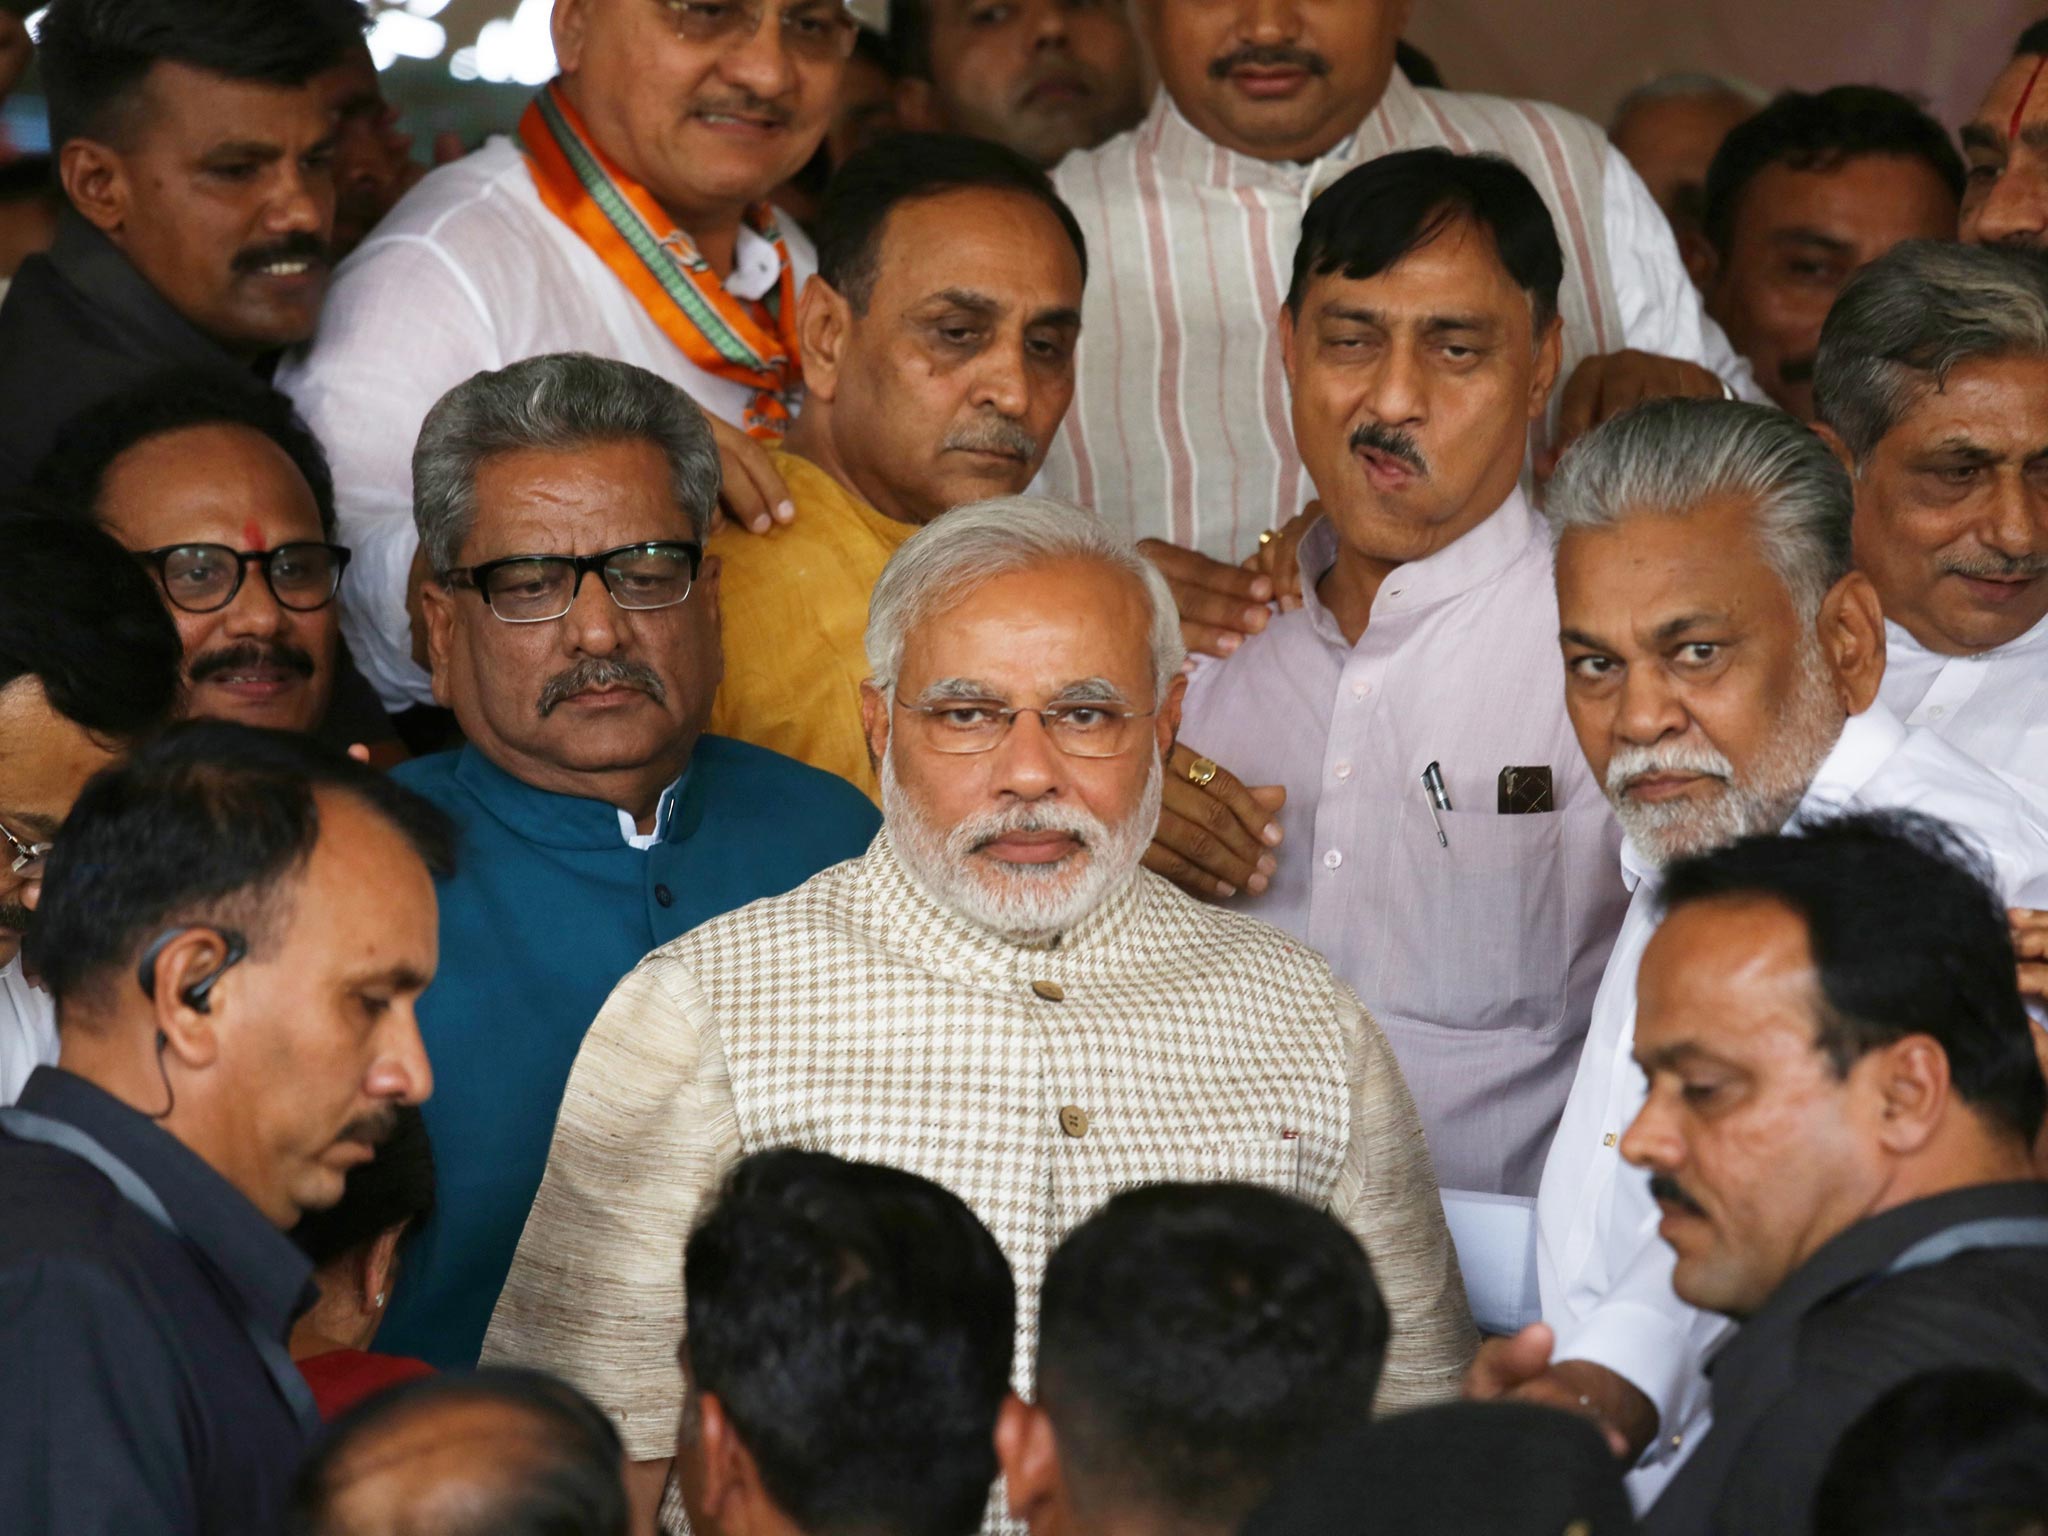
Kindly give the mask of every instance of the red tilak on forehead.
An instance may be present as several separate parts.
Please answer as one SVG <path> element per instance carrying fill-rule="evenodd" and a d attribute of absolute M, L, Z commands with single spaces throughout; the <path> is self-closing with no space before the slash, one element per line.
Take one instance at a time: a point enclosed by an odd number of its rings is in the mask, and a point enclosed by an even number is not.
<path fill-rule="evenodd" d="M 2037 62 L 2013 110 L 2008 127 L 2007 140 L 2009 145 L 2017 140 L 2026 107 L 2044 68 L 2048 66 L 2048 55 L 2043 55 Z"/>
<path fill-rule="evenodd" d="M 244 532 L 245 547 L 251 552 L 267 552 L 267 546 L 262 528 L 256 519 L 252 517 L 245 521 Z"/>

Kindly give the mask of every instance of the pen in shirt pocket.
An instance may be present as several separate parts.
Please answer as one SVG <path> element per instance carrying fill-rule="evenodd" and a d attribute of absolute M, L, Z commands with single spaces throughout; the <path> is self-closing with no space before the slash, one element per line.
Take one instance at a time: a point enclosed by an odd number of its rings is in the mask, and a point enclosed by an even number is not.
<path fill-rule="evenodd" d="M 1440 846 L 1447 848 L 1448 843 L 1446 834 L 1438 812 L 1451 812 L 1452 807 L 1438 761 L 1432 760 L 1420 776 L 1425 794 L 1426 803 Z"/>

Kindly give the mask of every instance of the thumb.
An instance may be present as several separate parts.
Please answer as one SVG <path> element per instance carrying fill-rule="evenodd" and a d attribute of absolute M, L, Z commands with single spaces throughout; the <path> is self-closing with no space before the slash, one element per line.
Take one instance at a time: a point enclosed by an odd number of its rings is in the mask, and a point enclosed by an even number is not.
<path fill-rule="evenodd" d="M 1285 804 L 1287 792 L 1284 786 L 1271 785 L 1269 786 L 1247 786 L 1247 792 L 1260 807 L 1270 812 L 1280 810 Z"/>
<path fill-rule="evenodd" d="M 1530 1324 L 1512 1337 L 1488 1340 L 1481 1348 L 1467 1375 L 1466 1396 L 1483 1400 L 1505 1396 L 1524 1383 L 1542 1374 L 1548 1367 L 1555 1334 L 1546 1324 Z"/>

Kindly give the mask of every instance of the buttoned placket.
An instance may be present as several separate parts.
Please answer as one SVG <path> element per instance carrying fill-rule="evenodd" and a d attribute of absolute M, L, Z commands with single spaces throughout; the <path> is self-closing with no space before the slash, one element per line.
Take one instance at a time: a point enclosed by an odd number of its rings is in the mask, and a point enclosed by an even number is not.
<path fill-rule="evenodd" d="M 1910 726 L 1936 726 L 1969 703 L 1991 670 L 1984 664 L 1985 656 L 1961 656 L 1948 659 L 1936 675 L 1932 684 L 1905 722 Z"/>

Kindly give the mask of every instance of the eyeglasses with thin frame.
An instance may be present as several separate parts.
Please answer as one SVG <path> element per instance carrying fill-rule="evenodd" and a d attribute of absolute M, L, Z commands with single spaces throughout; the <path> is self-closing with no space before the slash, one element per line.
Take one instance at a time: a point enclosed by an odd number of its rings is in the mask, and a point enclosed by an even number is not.
<path fill-rule="evenodd" d="M 1121 710 L 1103 701 L 1066 701 L 1035 709 L 1014 707 L 993 700 L 951 699 L 932 704 L 912 704 L 897 696 L 895 704 L 917 719 L 920 740 L 935 751 L 959 756 L 991 752 L 1007 738 L 1020 716 L 1035 716 L 1054 747 L 1066 756 L 1104 760 L 1125 754 L 1145 735 L 1141 723 L 1155 719 L 1158 711 L 1140 712 Z"/>
<path fill-rule="evenodd" d="M 652 611 L 680 605 L 687 599 L 701 567 L 702 545 L 692 541 L 652 541 L 619 547 L 588 556 L 517 555 L 441 572 L 443 586 L 477 591 L 496 618 L 509 623 L 538 623 L 560 618 L 572 609 L 585 576 L 597 573 L 616 606 L 629 611 Z"/>
<path fill-rule="evenodd" d="M 0 824 L 0 838 L 5 840 L 11 855 L 10 872 L 24 880 L 34 880 L 41 875 L 43 866 L 54 846 L 52 842 L 32 843 L 25 842 L 4 826 Z"/>
<path fill-rule="evenodd" d="M 812 62 L 835 62 L 852 56 L 859 26 L 845 10 L 843 0 L 783 0 L 776 17 L 784 49 L 792 56 Z M 656 0 L 679 36 L 688 42 L 728 49 L 758 36 L 768 0 Z"/>
<path fill-rule="evenodd" d="M 236 599 L 251 565 L 261 568 L 268 590 L 281 607 L 297 612 L 315 612 L 333 602 L 352 553 L 347 547 L 315 540 L 283 543 L 270 550 L 239 551 L 222 544 L 179 544 L 138 552 L 136 558 L 152 571 L 169 603 L 188 613 L 211 613 L 225 608 Z"/>

